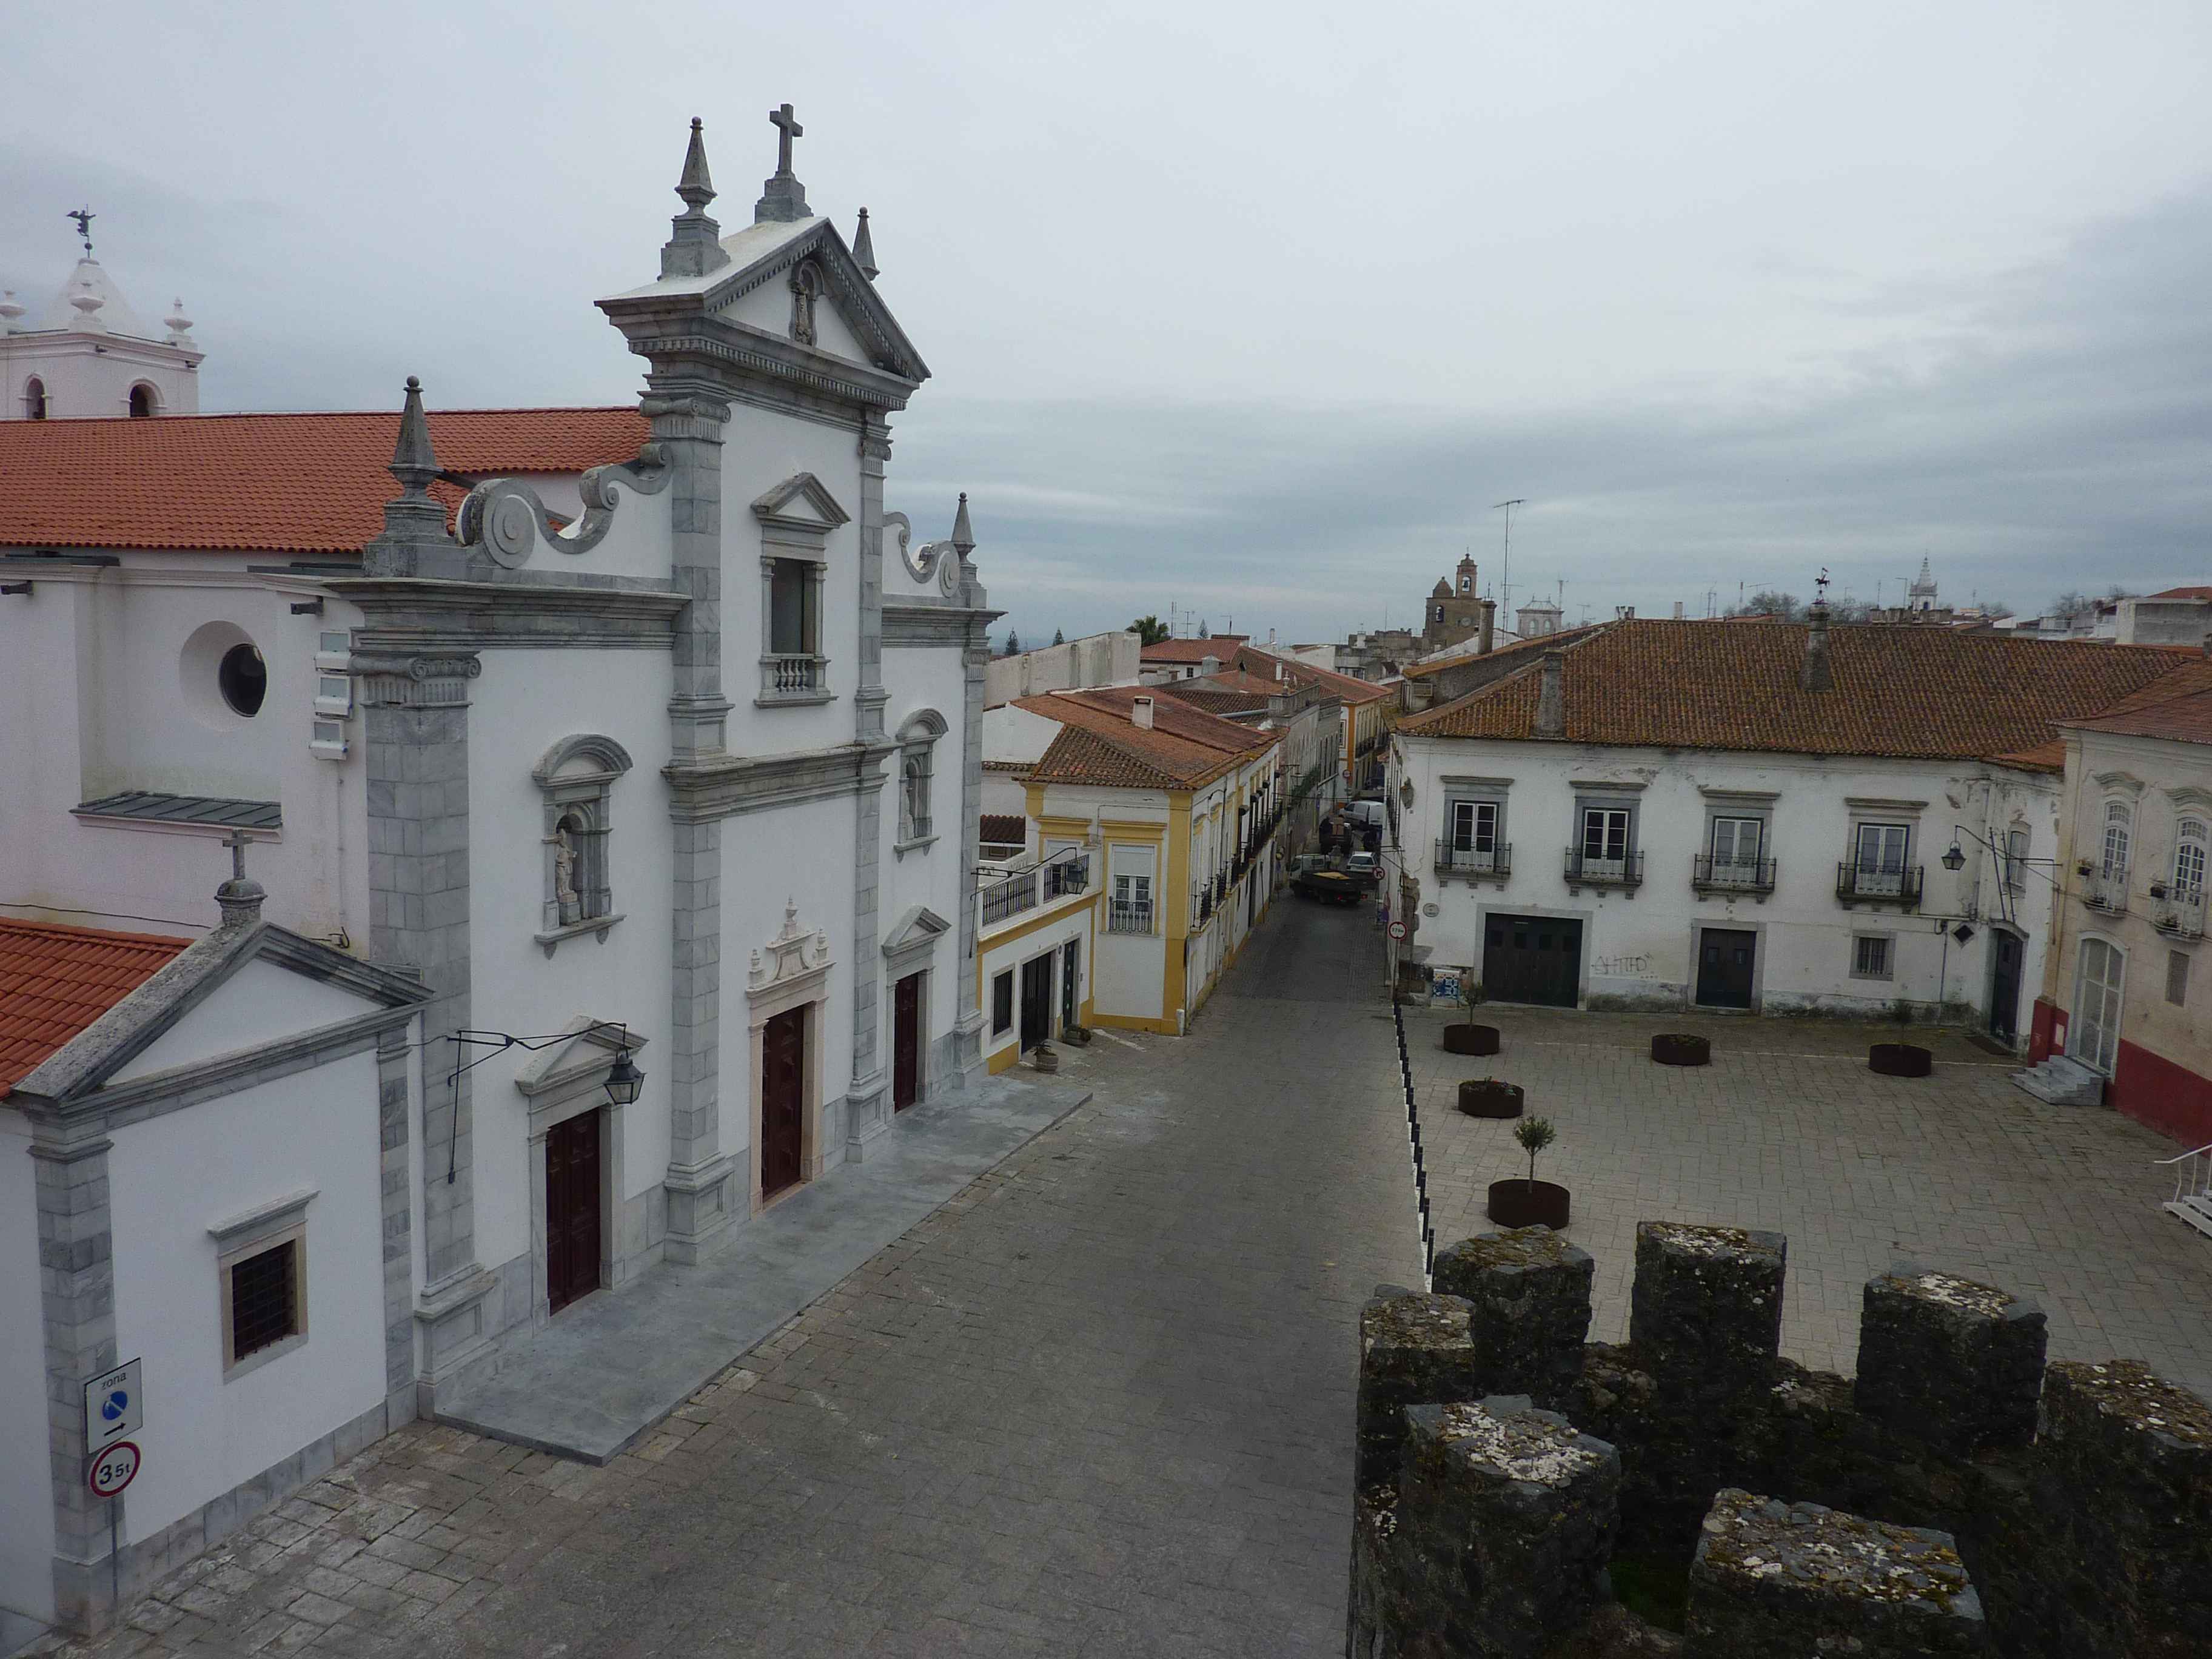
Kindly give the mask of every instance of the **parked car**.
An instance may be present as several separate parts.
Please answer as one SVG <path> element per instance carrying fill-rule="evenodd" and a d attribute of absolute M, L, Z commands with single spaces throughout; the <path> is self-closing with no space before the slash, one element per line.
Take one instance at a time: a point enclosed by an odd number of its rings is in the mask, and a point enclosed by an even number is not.
<path fill-rule="evenodd" d="M 1369 884 L 1348 872 L 1337 860 L 1319 855 L 1305 855 L 1292 860 L 1291 886 L 1302 896 L 1341 904 L 1357 903 L 1367 891 Z"/>

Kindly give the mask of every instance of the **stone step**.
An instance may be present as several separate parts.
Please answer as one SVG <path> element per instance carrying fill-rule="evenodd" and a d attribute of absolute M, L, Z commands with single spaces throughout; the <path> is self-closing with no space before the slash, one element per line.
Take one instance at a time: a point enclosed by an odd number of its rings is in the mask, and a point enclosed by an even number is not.
<path fill-rule="evenodd" d="M 2181 1199 L 2166 1202 L 2161 1207 L 2209 1237 L 2212 1238 L 2212 1197 L 2205 1194 L 2190 1194 Z"/>
<path fill-rule="evenodd" d="M 2094 1106 L 2102 1104 L 2104 1079 L 2098 1073 L 2066 1056 L 2055 1054 L 2039 1065 L 2012 1074 L 2012 1080 L 2027 1092 L 2048 1103 L 2059 1105 Z"/>

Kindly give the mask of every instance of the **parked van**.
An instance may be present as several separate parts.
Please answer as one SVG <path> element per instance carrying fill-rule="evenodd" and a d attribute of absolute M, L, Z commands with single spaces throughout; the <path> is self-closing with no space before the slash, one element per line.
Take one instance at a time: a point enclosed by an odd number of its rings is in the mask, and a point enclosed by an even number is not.
<path fill-rule="evenodd" d="M 1344 804 L 1339 810 L 1348 821 L 1364 828 L 1379 830 L 1384 827 L 1386 820 L 1383 805 L 1379 799 L 1359 799 Z"/>

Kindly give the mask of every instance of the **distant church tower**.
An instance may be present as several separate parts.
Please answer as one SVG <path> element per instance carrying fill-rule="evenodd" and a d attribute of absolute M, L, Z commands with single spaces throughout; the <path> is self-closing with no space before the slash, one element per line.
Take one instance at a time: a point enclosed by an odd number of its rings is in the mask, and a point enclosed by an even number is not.
<path fill-rule="evenodd" d="M 1908 592 L 1908 610 L 1914 612 L 1933 611 L 1937 607 L 1937 585 L 1932 575 L 1930 563 L 1924 556 L 1918 578 L 1911 584 Z"/>
<path fill-rule="evenodd" d="M 1434 649 L 1475 637 L 1480 629 L 1484 603 L 1477 593 L 1478 565 L 1470 556 L 1462 558 L 1450 581 L 1439 578 L 1427 599 L 1421 636 L 1424 649 Z"/>
<path fill-rule="evenodd" d="M 0 294 L 0 419 L 96 418 L 192 414 L 198 411 L 198 368 L 204 356 L 190 336 L 191 323 L 178 301 L 162 333 L 151 329 L 133 310 L 92 254 L 89 210 L 74 213 L 85 250 L 67 282 L 42 313 L 33 317 L 11 290 Z"/>

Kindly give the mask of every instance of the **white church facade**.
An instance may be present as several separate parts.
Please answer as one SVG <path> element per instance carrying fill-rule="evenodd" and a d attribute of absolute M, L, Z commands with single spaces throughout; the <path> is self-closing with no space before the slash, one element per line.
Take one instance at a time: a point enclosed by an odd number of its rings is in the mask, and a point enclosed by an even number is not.
<path fill-rule="evenodd" d="M 132 935 L 176 947 L 116 1008 L 0 1067 L 0 1297 L 45 1334 L 0 1371 L 0 1467 L 27 1474 L 1 1498 L 0 1605 L 82 1626 L 100 1618 L 108 1568 L 105 1514 L 83 1496 L 84 1420 L 58 1403 L 110 1364 L 143 1356 L 149 1395 L 197 1377 L 214 1414 L 268 1389 L 312 1388 L 332 1403 L 203 1447 L 190 1470 L 120 1500 L 125 1587 L 206 1543 L 342 1453 L 416 1415 L 580 1298 L 669 1262 L 691 1262 L 892 1128 L 897 1111 L 982 1074 L 975 880 L 988 608 L 963 497 L 948 538 L 922 547 L 885 501 L 890 425 L 929 371 L 879 295 L 865 211 L 852 242 L 809 206 L 791 165 L 788 106 L 779 165 L 743 230 L 723 236 L 696 121 L 658 278 L 598 302 L 647 368 L 635 409 L 430 412 L 410 380 L 402 415 L 167 419 L 161 447 L 131 448 L 144 423 L 58 419 L 0 426 L 0 925 L 52 930 L 76 951 Z M 191 1042 L 124 1078 L 168 1147 L 91 1103 L 117 1083 L 48 1087 L 95 1076 L 108 1021 L 144 1022 L 210 945 L 230 958 L 273 952 L 265 993 L 193 1004 Z M 227 1255 L 284 1236 L 299 1242 L 298 1340 L 231 1377 Z M 319 1057 L 242 1103 L 201 1100 L 195 1066 L 250 1080 L 287 1055 Z M 204 900 L 229 842 L 247 861 L 216 927 Z M 76 1255 L 40 1289 L 40 1240 L 67 1237 Z M 267 489 L 235 485 L 258 447 Z M 165 1158 L 209 1181 L 149 1178 Z"/>

